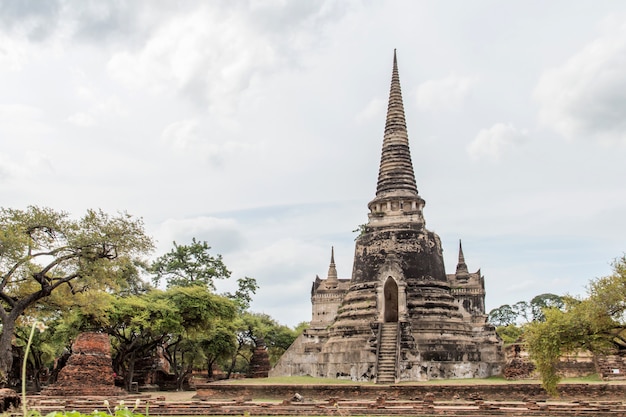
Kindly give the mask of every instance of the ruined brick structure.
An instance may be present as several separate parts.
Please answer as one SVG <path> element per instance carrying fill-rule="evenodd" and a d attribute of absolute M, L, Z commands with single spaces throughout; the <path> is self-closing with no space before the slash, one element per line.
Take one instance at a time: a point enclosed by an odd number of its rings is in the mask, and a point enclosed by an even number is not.
<path fill-rule="evenodd" d="M 269 358 L 267 347 L 263 338 L 258 338 L 255 343 L 255 348 L 251 357 L 249 365 L 249 369 L 247 375 L 248 378 L 267 378 L 270 368 L 271 368 Z"/>
<path fill-rule="evenodd" d="M 356 242 L 352 278 L 348 280 L 337 279 L 333 252 L 328 276 L 324 281 L 316 277 L 312 292 L 313 314 L 311 325 L 284 354 L 270 375 L 306 375 L 386 383 L 444 378 L 462 378 L 485 377 L 500 373 L 503 362 L 502 345 L 493 327 L 486 322 L 484 279 L 480 272 L 469 273 L 461 246 L 456 274 L 446 275 L 440 238 L 426 228 L 423 213 L 425 202 L 418 193 L 411 158 L 396 57 L 394 52 L 392 78 L 376 194 L 375 198 L 368 204 L 368 220 Z"/>
<path fill-rule="evenodd" d="M 61 369 L 56 383 L 42 390 L 42 395 L 63 396 L 94 395 L 105 396 L 123 395 L 127 392 L 114 385 L 114 373 L 112 367 L 111 346 L 108 334 L 87 332 L 78 335 L 72 346 L 72 353 L 65 367 Z"/>

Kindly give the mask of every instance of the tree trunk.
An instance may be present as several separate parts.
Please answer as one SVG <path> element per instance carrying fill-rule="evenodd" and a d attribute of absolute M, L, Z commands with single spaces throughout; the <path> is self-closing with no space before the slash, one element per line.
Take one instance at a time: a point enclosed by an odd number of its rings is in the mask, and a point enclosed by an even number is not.
<path fill-rule="evenodd" d="M 41 374 L 41 368 L 34 365 L 33 370 L 33 389 L 35 393 L 39 393 L 41 390 L 41 380 L 40 382 Z"/>
<path fill-rule="evenodd" d="M 58 359 L 57 358 L 56 364 L 51 373 L 48 379 L 48 383 L 51 384 L 57 382 L 59 371 L 64 368 L 68 360 L 71 355 L 71 345 L 70 348 L 66 348 Z"/>
<path fill-rule="evenodd" d="M 177 391 L 183 391 L 184 389 L 184 383 L 188 375 L 192 374 L 193 368 L 192 364 L 189 364 L 186 369 L 181 374 L 177 380 Z"/>
<path fill-rule="evenodd" d="M 0 385 L 5 386 L 10 382 L 9 378 L 13 363 L 12 348 L 11 342 L 15 331 L 15 319 L 11 316 L 7 316 L 2 319 L 2 331 L 0 334 Z"/>
<path fill-rule="evenodd" d="M 211 359 L 207 360 L 207 376 L 209 381 L 213 379 L 214 373 L 213 369 L 213 365 L 215 361 L 215 359 Z"/>
<path fill-rule="evenodd" d="M 178 343 L 173 345 L 174 349 L 171 355 L 172 360 L 171 363 L 171 369 L 173 369 L 174 375 L 176 379 L 176 391 L 180 391 L 180 383 L 181 375 L 184 371 L 183 368 L 182 357 L 181 359 L 181 363 L 179 368 L 178 353 Z M 184 352 L 183 355 L 184 358 Z"/>
<path fill-rule="evenodd" d="M 230 379 L 236 365 L 237 358 L 242 347 L 242 344 L 240 343 L 237 349 L 233 355 L 231 359 L 231 363 L 226 376 L 226 379 Z"/>
<path fill-rule="evenodd" d="M 129 355 L 127 373 L 125 381 L 126 381 L 125 386 L 126 384 L 126 390 L 130 392 L 132 383 L 133 382 L 134 374 L 135 357 L 136 357 L 135 351 L 131 351 L 133 352 Z"/>
<path fill-rule="evenodd" d="M 43 354 L 42 352 L 37 350 L 31 349 L 32 364 L 33 386 L 35 392 L 38 393 L 41 391 L 41 385 L 42 371 L 44 367 L 42 358 Z"/>

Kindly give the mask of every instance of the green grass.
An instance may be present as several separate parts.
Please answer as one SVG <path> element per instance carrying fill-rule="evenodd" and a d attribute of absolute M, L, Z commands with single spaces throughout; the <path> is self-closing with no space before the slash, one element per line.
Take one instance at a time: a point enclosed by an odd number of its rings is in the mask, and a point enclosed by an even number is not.
<path fill-rule="evenodd" d="M 290 377 L 277 377 L 250 379 L 235 379 L 219 382 L 227 384 L 260 385 L 272 384 L 283 385 L 374 385 L 374 382 L 361 382 L 341 379 L 315 378 L 308 376 L 292 376 Z M 455 379 L 401 382 L 397 385 L 483 385 L 506 384 L 531 384 L 542 383 L 537 379 L 508 380 L 499 376 L 488 377 L 490 378 L 476 379 Z M 602 381 L 596 373 L 588 376 L 562 379 L 560 383 L 607 383 L 607 381 Z"/>
<path fill-rule="evenodd" d="M 573 378 L 563 378 L 560 383 L 605 383 L 608 381 L 603 381 L 599 376 L 599 375 L 594 373 L 586 376 Z"/>

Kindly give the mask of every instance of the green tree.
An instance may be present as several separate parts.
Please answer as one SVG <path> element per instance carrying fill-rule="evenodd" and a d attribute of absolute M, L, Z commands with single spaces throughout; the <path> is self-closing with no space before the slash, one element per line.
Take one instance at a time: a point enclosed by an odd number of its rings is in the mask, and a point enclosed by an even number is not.
<path fill-rule="evenodd" d="M 106 289 L 119 288 L 128 276 L 128 272 L 133 266 L 135 261 L 152 249 L 152 240 L 145 234 L 142 221 L 124 213 L 113 217 L 101 211 L 89 210 L 81 219 L 72 219 L 67 213 L 45 208 L 31 206 L 24 210 L 0 208 L 0 319 L 2 326 L 0 337 L 0 378 L 5 380 L 12 366 L 13 359 L 11 341 L 15 334 L 17 318 L 62 287 L 68 288 L 71 295 L 90 289 Z"/>
<path fill-rule="evenodd" d="M 294 332 L 296 337 L 300 335 L 305 330 L 309 328 L 310 326 L 310 322 L 306 321 L 305 321 L 298 323 L 294 328 Z"/>
<path fill-rule="evenodd" d="M 214 328 L 204 333 L 199 343 L 205 358 L 207 369 L 207 376 L 210 381 L 214 378 L 215 365 L 222 363 L 226 364 L 226 361 L 232 357 L 237 347 L 236 333 L 232 320 L 221 320 L 216 322 Z"/>
<path fill-rule="evenodd" d="M 201 357 L 202 353 L 201 346 L 206 334 L 214 333 L 216 329 L 222 322 L 234 320 L 238 311 L 236 303 L 224 297 L 211 293 L 207 288 L 200 286 L 178 287 L 169 289 L 164 295 L 176 308 L 180 321 L 179 328 L 171 330 L 169 338 L 165 344 L 166 359 L 170 362 L 171 368 L 176 377 L 177 389 L 181 390 L 186 379 L 191 373 L 194 365 Z"/>
<path fill-rule="evenodd" d="M 512 310 L 516 313 L 516 322 L 523 324 L 527 323 L 531 321 L 532 313 L 531 307 L 529 303 L 525 301 L 520 301 L 511 306 Z"/>
<path fill-rule="evenodd" d="M 496 331 L 497 335 L 502 339 L 504 343 L 509 344 L 517 342 L 520 337 L 523 333 L 523 328 L 519 327 L 514 324 L 510 324 L 505 326 L 497 326 Z"/>
<path fill-rule="evenodd" d="M 214 256 L 210 254 L 210 246 L 205 242 L 200 242 L 193 238 L 191 245 L 179 245 L 174 241 L 174 248 L 168 253 L 158 258 L 152 265 L 150 269 L 154 275 L 153 281 L 157 286 L 162 280 L 166 280 L 168 291 L 183 288 L 201 287 L 209 291 L 215 291 L 215 279 L 230 279 L 231 273 L 223 262 L 221 255 Z M 177 379 L 181 385 L 194 362 L 202 358 L 207 365 L 209 377 L 212 377 L 214 365 L 226 357 L 230 357 L 237 351 L 235 338 L 236 328 L 233 323 L 240 322 L 233 317 L 229 319 L 221 319 L 213 320 L 210 326 L 202 326 L 201 331 L 188 332 L 175 334 L 167 343 L 166 355 L 177 375 Z M 255 278 L 245 277 L 237 280 L 237 290 L 233 293 L 227 292 L 221 295 L 236 304 L 238 315 L 244 314 L 248 309 L 258 286 Z"/>
<path fill-rule="evenodd" d="M 48 363 L 51 363 L 55 358 L 57 351 L 56 347 L 52 340 L 52 336 L 50 326 L 43 332 L 34 332 L 32 342 L 27 360 L 27 375 L 16 375 L 20 378 L 25 377 L 33 381 L 34 389 L 37 393 L 40 389 L 40 384 L 41 374 Z M 20 364 L 23 360 L 24 351 L 31 331 L 32 324 L 27 322 L 17 324 L 14 344 L 14 348 L 19 354 Z"/>
<path fill-rule="evenodd" d="M 295 331 L 286 326 L 279 324 L 267 314 L 245 312 L 238 320 L 236 324 L 237 330 L 237 346 L 233 353 L 228 373 L 228 378 L 237 369 L 242 372 L 246 372 L 253 351 L 260 339 L 263 339 L 268 350 L 271 365 L 273 366 L 294 341 L 297 336 Z"/>
<path fill-rule="evenodd" d="M 215 291 L 215 279 L 226 279 L 230 277 L 231 273 L 224 264 L 221 255 L 212 256 L 209 252 L 211 248 L 206 241 L 201 242 L 197 241 L 194 236 L 190 245 L 179 245 L 173 241 L 174 248 L 168 253 L 157 258 L 151 265 L 151 270 L 154 275 L 153 282 L 156 287 L 161 281 L 165 280 L 167 287 L 201 285 Z"/>
<path fill-rule="evenodd" d="M 154 290 L 146 294 L 123 297 L 113 297 L 105 315 L 100 318 L 103 330 L 112 337 L 113 357 L 113 366 L 116 373 L 124 378 L 125 388 L 129 390 L 134 377 L 136 361 L 155 352 L 157 346 L 161 346 L 168 336 L 170 329 L 177 327 L 180 320 L 174 307 L 168 300 L 162 298 L 159 290 Z M 92 323 L 96 320 L 94 316 Z"/>
<path fill-rule="evenodd" d="M 532 316 L 533 321 L 544 321 L 545 317 L 543 311 L 547 308 L 555 308 L 560 309 L 564 307 L 564 302 L 563 297 L 550 293 L 545 293 L 536 296 L 531 300 L 529 304 Z"/>
<path fill-rule="evenodd" d="M 62 287 L 36 305 L 36 309 L 29 309 L 27 314 L 30 319 L 44 322 L 48 328 L 42 333 L 36 335 L 31 348 L 32 355 L 41 357 L 40 364 L 52 370 L 48 378 L 48 383 L 55 382 L 59 372 L 65 364 L 71 350 L 72 342 L 81 331 L 88 330 L 100 330 L 99 324 L 107 309 L 113 297 L 109 292 L 97 290 L 86 291 L 78 293 L 72 295 L 68 288 Z M 22 331 L 27 332 L 27 327 Z"/>
<path fill-rule="evenodd" d="M 264 338 L 268 349 L 268 353 L 270 361 L 270 365 L 274 366 L 278 361 L 282 355 L 292 344 L 298 335 L 296 331 L 285 325 L 281 325 L 271 318 L 271 325 L 267 333 Z"/>
<path fill-rule="evenodd" d="M 212 293 L 207 288 L 200 286 L 170 288 L 166 291 L 155 289 L 145 294 L 123 297 L 115 297 L 104 316 L 100 318 L 103 327 L 113 338 L 115 371 L 124 376 L 125 384 L 128 389 L 133 379 L 136 360 L 155 353 L 157 348 L 162 348 L 176 378 L 179 390 L 188 374 L 199 350 L 198 345 L 203 333 L 213 331 L 218 321 L 232 321 L 235 317 L 237 309 L 235 303 L 224 297 Z"/>
<path fill-rule="evenodd" d="M 510 305 L 506 304 L 490 311 L 488 315 L 488 321 L 492 324 L 497 327 L 503 326 L 507 326 L 515 323 L 517 318 L 517 313 L 512 309 Z"/>
<path fill-rule="evenodd" d="M 256 279 L 248 277 L 244 277 L 237 280 L 238 285 L 238 289 L 233 293 L 228 292 L 223 295 L 236 302 L 239 307 L 240 312 L 244 312 L 248 310 L 252 301 L 252 294 L 255 294 L 257 289 L 259 288 L 257 284 Z"/>
<path fill-rule="evenodd" d="M 589 350 L 596 353 L 605 353 L 626 347 L 626 321 L 624 313 L 626 313 L 626 258 L 624 256 L 613 263 L 613 273 L 609 276 L 592 280 L 588 288 L 588 297 L 581 300 L 570 297 L 562 297 L 562 307 L 549 307 L 542 310 L 545 321 L 534 321 L 525 327 L 524 336 L 531 357 L 535 362 L 541 375 L 543 385 L 549 393 L 556 395 L 560 378 L 557 371 L 557 365 L 561 355 L 579 349 Z"/>

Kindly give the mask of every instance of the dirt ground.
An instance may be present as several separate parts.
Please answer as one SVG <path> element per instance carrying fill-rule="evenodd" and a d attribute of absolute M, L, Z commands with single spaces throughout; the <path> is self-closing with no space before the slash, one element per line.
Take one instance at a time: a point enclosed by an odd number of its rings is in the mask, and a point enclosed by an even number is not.
<path fill-rule="evenodd" d="M 150 392 L 140 393 L 143 395 L 150 395 L 152 398 L 163 397 L 165 398 L 165 401 L 188 401 L 192 400 L 192 398 L 196 393 L 195 389 L 192 391 L 162 391 Z"/>

